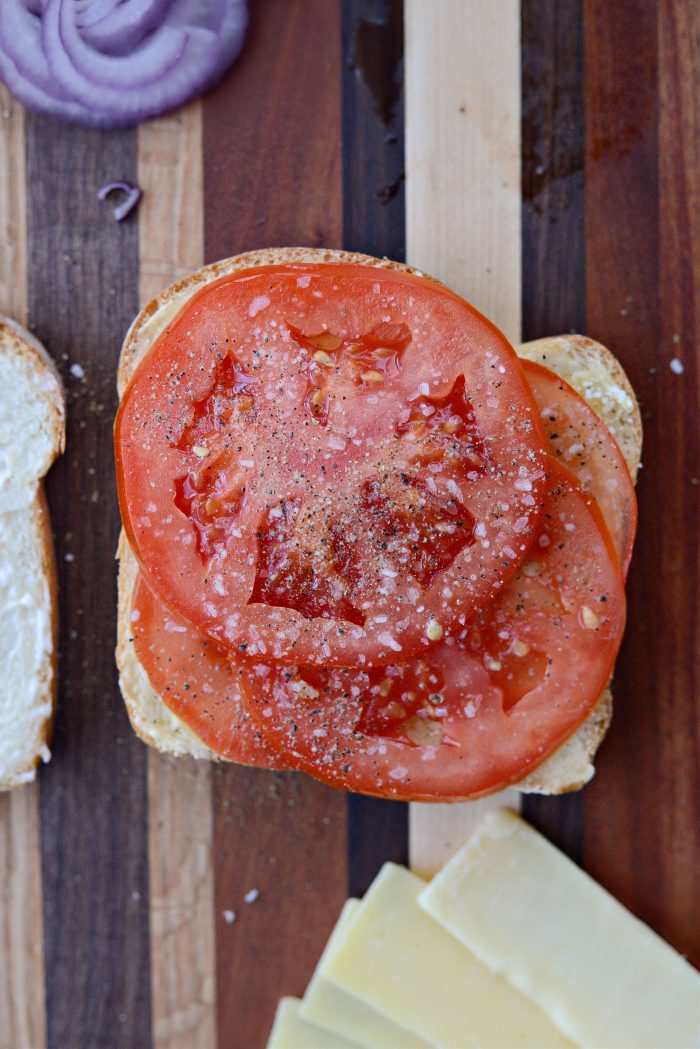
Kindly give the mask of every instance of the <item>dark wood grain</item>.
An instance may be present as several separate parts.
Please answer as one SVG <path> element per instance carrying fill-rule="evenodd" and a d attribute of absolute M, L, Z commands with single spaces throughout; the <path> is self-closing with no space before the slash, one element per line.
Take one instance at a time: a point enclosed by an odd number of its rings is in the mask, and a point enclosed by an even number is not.
<path fill-rule="evenodd" d="M 340 108 L 340 4 L 334 0 L 312 0 L 290 3 L 286 0 L 261 0 L 252 7 L 249 35 L 241 58 L 219 89 L 207 97 L 204 108 L 204 156 L 206 255 L 212 259 L 255 248 L 276 245 L 340 246 L 342 232 Z"/>
<path fill-rule="evenodd" d="M 584 148 L 583 106 L 583 16 L 581 0 L 569 0 L 564 4 L 543 4 L 538 0 L 523 0 L 521 7 L 522 89 L 522 256 L 523 269 L 522 334 L 525 340 L 585 329 L 583 174 Z M 523 796 L 523 814 L 572 858 L 580 862 L 583 848 L 583 797 L 579 792 L 559 797 Z"/>
<path fill-rule="evenodd" d="M 403 0 L 343 0 L 343 170 L 344 192 L 344 248 L 403 261 L 405 258 L 405 204 L 403 76 Z"/>
<path fill-rule="evenodd" d="M 405 258 L 405 226 L 403 120 L 403 0 L 343 0 L 343 196 L 344 200 L 343 247 L 401 261 Z M 408 863 L 408 805 L 348 795 L 348 868 L 349 894 L 362 896 L 385 861 Z"/>
<path fill-rule="evenodd" d="M 28 184 L 28 288 L 30 325 L 51 351 L 64 375 L 69 395 L 67 452 L 48 476 L 48 494 L 57 544 L 61 614 L 59 703 L 52 762 L 41 774 L 42 871 L 49 1045 L 57 1049 L 102 1046 L 144 1049 L 151 1045 L 148 906 L 146 750 L 131 732 L 117 686 L 114 653 L 116 623 L 114 554 L 119 524 L 113 478 L 112 421 L 116 403 L 115 369 L 122 336 L 138 306 L 138 247 L 135 223 L 115 224 L 109 206 L 96 201 L 98 186 L 115 179 L 135 179 L 135 133 L 101 134 L 66 127 L 37 117 L 28 117 L 26 128 Z M 70 363 L 84 368 L 84 380 L 71 375 Z"/>
<path fill-rule="evenodd" d="M 629 622 L 615 681 L 615 715 L 594 782 L 587 788 L 584 803 L 584 855 L 586 867 L 621 900 L 697 964 L 700 960 L 700 802 L 698 758 L 697 656 L 700 637 L 697 612 L 698 378 L 696 358 L 698 329 L 698 200 L 700 195 L 698 117 L 700 8 L 691 0 L 664 0 L 660 4 L 629 3 L 624 0 L 585 0 L 586 81 L 586 257 L 588 334 L 610 344 L 626 368 L 641 399 L 645 430 L 644 464 L 639 483 L 640 527 L 629 583 Z M 674 356 L 685 361 L 685 374 L 676 376 L 668 366 Z"/>
<path fill-rule="evenodd" d="M 205 208 L 205 250 L 208 261 L 251 248 L 290 244 L 338 246 L 342 238 L 342 195 L 340 113 L 341 26 L 339 5 L 321 0 L 292 5 L 283 0 L 266 0 L 255 7 L 246 52 L 224 84 L 204 102 Z M 280 995 L 302 993 L 347 893 L 347 808 L 345 796 L 298 775 L 218 767 L 214 775 L 214 858 L 217 935 L 218 1033 L 220 1049 L 261 1049 Z M 243 895 L 255 887 L 261 894 L 254 904 L 245 905 Z M 237 920 L 227 925 L 223 911 L 235 911 Z"/>

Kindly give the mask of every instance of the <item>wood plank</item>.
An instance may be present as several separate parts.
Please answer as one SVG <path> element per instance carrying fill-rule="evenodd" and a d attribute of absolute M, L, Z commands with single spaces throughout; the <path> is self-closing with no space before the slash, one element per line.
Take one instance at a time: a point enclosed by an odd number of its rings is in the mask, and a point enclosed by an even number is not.
<path fill-rule="evenodd" d="M 38 791 L 36 783 L 9 794 L 0 794 L 0 870 L 3 884 L 0 890 L 0 967 L 3 977 L 0 981 L 0 1049 L 16 1049 L 23 1046 L 41 1049 L 46 1046 L 46 1018 L 44 1004 L 44 973 Z"/>
<path fill-rule="evenodd" d="M 148 774 L 151 968 L 153 1040 L 154 1049 L 211 1049 L 216 1043 L 216 958 L 214 928 L 214 887 L 213 882 L 211 769 L 208 764 L 185 758 L 168 758 L 153 752 L 149 754 Z"/>
<path fill-rule="evenodd" d="M 95 133 L 27 114 L 29 320 L 59 363 L 69 390 L 67 453 L 50 472 L 47 486 L 56 536 L 61 608 L 59 702 L 52 761 L 40 777 L 48 1042 L 54 1046 L 151 1046 L 146 750 L 130 729 L 117 687 L 114 654 L 116 619 L 114 554 L 119 524 L 114 488 L 112 425 L 116 403 L 115 368 L 122 336 L 138 305 L 138 242 L 136 221 L 115 224 L 110 206 L 96 200 L 97 187 L 114 179 L 136 180 L 136 135 L 132 132 Z M 70 374 L 70 362 L 84 368 L 84 379 Z"/>
<path fill-rule="evenodd" d="M 408 261 L 447 283 L 497 323 L 511 340 L 519 341 L 521 325 L 520 80 L 520 8 L 517 0 L 486 4 L 478 0 L 442 0 L 438 19 L 433 6 L 420 0 L 405 0 L 406 96 L 406 236 Z M 461 845 L 485 808 L 499 803 L 517 805 L 519 795 L 511 792 L 478 802 L 448 806 L 410 806 L 410 853 L 412 866 L 425 875 L 432 872 Z"/>
<path fill-rule="evenodd" d="M 523 340 L 575 331 L 585 333 L 584 219 L 583 215 L 584 111 L 583 86 L 583 21 L 582 0 L 569 0 L 564 4 L 543 4 L 536 0 L 521 0 L 522 182 Z M 576 792 L 558 797 L 523 795 L 522 810 L 527 819 L 577 862 L 581 862 L 583 846 L 583 793 Z"/>
<path fill-rule="evenodd" d="M 408 261 L 449 284 L 495 322 L 512 341 L 519 341 L 521 324 L 520 195 L 520 7 L 517 0 L 501 0 L 495 5 L 476 0 L 442 0 L 438 19 L 433 5 L 419 0 L 405 0 L 406 87 L 406 211 Z"/>
<path fill-rule="evenodd" d="M 342 7 L 343 64 L 342 68 L 343 208 L 343 247 L 401 261 L 405 258 L 404 133 L 402 58 L 403 54 L 403 0 L 344 0 Z M 348 795 L 348 894 L 363 895 L 385 861 L 408 862 L 408 805 L 352 794 Z"/>
<path fill-rule="evenodd" d="M 46 1045 L 46 1021 L 44 1003 L 44 977 L 39 802 L 38 784 L 34 783 L 20 790 L 0 795 L 0 955 L 0 1047 L 30 1046 L 41 1049 Z M 0 311 L 26 325 L 27 297 L 26 262 L 26 193 L 24 112 L 0 84 Z"/>
<path fill-rule="evenodd" d="M 26 180 L 24 111 L 0 82 L 0 246 L 0 311 L 15 317 L 21 323 L 26 324 L 27 308 L 26 241 Z"/>
<path fill-rule="evenodd" d="M 144 192 L 143 204 L 139 210 L 139 300 L 144 304 L 173 282 L 203 265 L 204 253 L 202 122 L 202 103 L 196 103 L 169 116 L 143 124 L 138 128 L 138 183 Z"/>
<path fill-rule="evenodd" d="M 167 758 L 150 749 L 148 753 L 148 815 L 151 969 L 153 1042 L 156 1049 L 210 1049 L 216 1043 L 216 1011 L 211 770 L 206 762 Z M 203 265 L 203 179 L 201 105 L 196 103 L 170 116 L 141 125 L 138 131 L 138 183 L 145 193 L 139 212 L 139 291 L 142 304 L 150 300 L 165 286 Z"/>
<path fill-rule="evenodd" d="M 340 5 L 321 0 L 292 5 L 285 0 L 270 0 L 255 6 L 246 50 L 224 83 L 204 101 L 205 211 L 205 253 L 208 260 L 267 245 L 301 244 L 339 246 L 342 235 L 342 198 L 340 126 L 341 44 Z M 214 769 L 214 823 L 218 1009 L 218 1043 L 221 1049 L 257 1049 L 264 1044 L 279 995 L 302 992 L 347 893 L 347 808 L 345 796 L 300 776 L 221 766 Z M 257 888 L 260 898 L 246 905 L 244 895 Z"/>
<path fill-rule="evenodd" d="M 621 0 L 585 0 L 587 309 L 588 333 L 612 346 L 626 367 L 642 403 L 645 429 L 644 465 L 639 484 L 640 526 L 630 578 L 628 627 L 615 681 L 616 712 L 595 779 L 585 792 L 585 866 L 627 906 L 697 964 L 700 960 L 700 925 L 690 917 L 700 913 L 700 771 L 698 765 L 697 659 L 699 635 L 697 594 L 698 328 L 698 264 L 700 177 L 697 171 L 700 73 L 697 50 L 700 10 L 691 0 L 665 0 L 657 5 L 629 4 Z M 674 356 L 685 361 L 685 374 L 675 375 L 668 366 Z"/>

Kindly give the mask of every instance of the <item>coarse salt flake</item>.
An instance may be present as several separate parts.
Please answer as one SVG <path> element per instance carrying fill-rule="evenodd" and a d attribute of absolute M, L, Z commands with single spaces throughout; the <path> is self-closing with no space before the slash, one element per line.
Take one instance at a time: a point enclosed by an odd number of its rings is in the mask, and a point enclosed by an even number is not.
<path fill-rule="evenodd" d="M 252 300 L 249 309 L 248 314 L 250 318 L 253 318 L 260 312 L 270 305 L 270 300 L 268 296 L 258 296 Z"/>

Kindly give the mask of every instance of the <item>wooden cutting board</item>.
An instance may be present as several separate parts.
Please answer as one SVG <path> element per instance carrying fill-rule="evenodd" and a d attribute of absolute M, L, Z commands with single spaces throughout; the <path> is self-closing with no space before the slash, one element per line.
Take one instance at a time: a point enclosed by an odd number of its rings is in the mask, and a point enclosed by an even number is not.
<path fill-rule="evenodd" d="M 224 83 L 200 104 L 134 131 L 94 134 L 27 114 L 3 93 L 0 97 L 0 310 L 29 321 L 62 368 L 69 394 L 68 449 L 49 479 L 60 571 L 61 615 L 60 705 L 51 762 L 35 786 L 0 799 L 0 1048 L 262 1049 L 278 996 L 302 991 L 345 896 L 362 892 L 385 859 L 407 860 L 427 872 L 467 834 L 479 806 L 412 807 L 345 796 L 298 776 L 170 761 L 148 751 L 130 732 L 115 686 L 114 552 L 118 530 L 111 447 L 115 367 L 122 335 L 140 303 L 177 276 L 215 258 L 274 243 L 342 246 L 409 260 L 454 285 L 517 339 L 579 329 L 609 344 L 624 363 L 642 401 L 646 440 L 640 486 L 640 533 L 629 585 L 629 626 L 616 677 L 616 716 L 592 785 L 568 799 L 526 799 L 524 813 L 645 920 L 699 965 L 700 781 L 693 653 L 697 656 L 698 345 L 700 230 L 698 8 L 691 0 L 630 3 L 626 0 L 438 0 L 362 0 L 258 0 L 244 55 Z M 138 217 L 118 227 L 94 195 L 101 184 L 122 177 L 146 190 Z M 680 376 L 668 367 L 674 357 L 684 362 Z"/>

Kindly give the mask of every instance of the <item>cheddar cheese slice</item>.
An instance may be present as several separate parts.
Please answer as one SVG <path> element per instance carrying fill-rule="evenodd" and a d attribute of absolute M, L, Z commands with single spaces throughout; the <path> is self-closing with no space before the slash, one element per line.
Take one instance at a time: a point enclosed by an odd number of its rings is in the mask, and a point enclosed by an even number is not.
<path fill-rule="evenodd" d="M 403 868 L 387 863 L 363 900 L 347 918 L 321 969 L 323 977 L 437 1049 L 516 1049 L 520 1047 L 562 1049 L 573 1044 L 558 1031 L 544 1013 L 505 980 L 488 969 L 419 907 L 417 900 L 426 883 Z"/>
<path fill-rule="evenodd" d="M 358 1049 L 356 1044 L 340 1036 L 312 1025 L 300 1016 L 300 999 L 286 997 L 279 1000 L 272 1029 L 267 1044 L 267 1049 Z"/>
<path fill-rule="evenodd" d="M 551 1017 L 556 1026 L 579 1046 L 612 1049 L 689 1049 L 700 1046 L 700 973 L 552 845 L 513 813 L 501 809 L 487 815 L 474 835 L 422 893 L 419 901 L 425 912 L 486 965 L 503 976 Z"/>
<path fill-rule="evenodd" d="M 354 995 L 350 994 L 326 978 L 324 972 L 327 960 L 335 950 L 339 949 L 351 917 L 361 905 L 357 899 L 348 899 L 343 909 L 301 1003 L 300 1014 L 304 1019 L 317 1026 L 351 1039 L 364 1049 L 430 1049 L 430 1044 L 415 1034 L 394 1022 Z"/>

